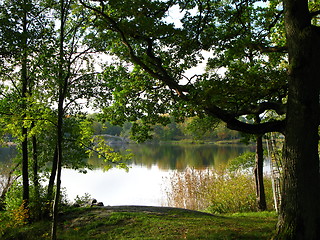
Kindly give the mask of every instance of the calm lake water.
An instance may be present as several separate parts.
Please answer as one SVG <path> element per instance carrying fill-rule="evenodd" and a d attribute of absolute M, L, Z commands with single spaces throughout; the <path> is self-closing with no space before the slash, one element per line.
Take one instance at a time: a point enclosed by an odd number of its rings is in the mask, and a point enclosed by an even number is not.
<path fill-rule="evenodd" d="M 63 169 L 62 176 L 62 185 L 66 190 L 68 198 L 72 201 L 78 196 L 82 196 L 86 193 L 107 205 L 140 205 L 167 206 L 165 193 L 167 180 L 174 171 L 182 171 L 188 167 L 199 169 L 216 168 L 220 166 L 224 166 L 228 161 L 238 156 L 245 151 L 254 151 L 255 148 L 241 145 L 232 145 L 222 146 L 202 144 L 203 145 L 191 144 L 134 144 L 115 148 L 121 151 L 127 148 L 131 149 L 135 156 L 129 166 L 130 168 L 128 172 L 122 169 L 112 169 L 105 172 L 101 167 L 101 160 L 92 158 L 87 160 L 97 168 L 84 174 L 70 169 Z M 1 149 L 0 156 L 3 162 L 11 153 L 10 151 Z"/>

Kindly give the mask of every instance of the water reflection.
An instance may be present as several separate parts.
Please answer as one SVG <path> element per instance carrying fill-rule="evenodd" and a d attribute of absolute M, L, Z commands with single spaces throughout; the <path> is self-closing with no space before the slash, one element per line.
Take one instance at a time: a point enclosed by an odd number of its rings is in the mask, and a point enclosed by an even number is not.
<path fill-rule="evenodd" d="M 117 150 L 123 152 L 128 149 L 131 149 L 134 156 L 130 164 L 142 166 L 149 168 L 156 166 L 162 170 L 177 170 L 182 171 L 188 167 L 192 167 L 197 169 L 201 169 L 209 167 L 217 168 L 221 166 L 225 166 L 230 160 L 238 156 L 245 151 L 253 151 L 254 148 L 243 145 L 232 145 L 222 146 L 203 144 L 130 144 L 132 145 L 120 146 L 113 146 Z M 88 162 L 96 166 L 101 164 L 101 160 L 92 157 Z"/>
<path fill-rule="evenodd" d="M 226 145 L 228 146 L 186 144 L 182 145 L 174 144 L 160 144 L 156 145 L 150 144 L 134 144 L 123 146 L 115 146 L 116 150 L 124 152 L 130 148 L 135 155 L 130 164 L 130 169 L 128 173 L 122 169 L 112 169 L 107 172 L 103 172 L 103 161 L 94 156 L 87 161 L 93 165 L 95 170 L 90 171 L 86 174 L 79 173 L 78 171 L 69 169 L 63 169 L 62 176 L 62 186 L 65 187 L 69 200 L 74 200 L 77 195 L 82 196 L 87 193 L 108 205 L 151 205 L 158 206 L 165 205 L 164 180 L 167 177 L 175 170 L 183 171 L 186 167 L 192 167 L 198 169 L 204 169 L 210 167 L 216 168 L 220 166 L 224 166 L 227 162 L 246 151 L 253 151 L 255 148 L 242 145 Z M 1 161 L 5 161 L 13 154 L 12 150 L 2 150 Z"/>

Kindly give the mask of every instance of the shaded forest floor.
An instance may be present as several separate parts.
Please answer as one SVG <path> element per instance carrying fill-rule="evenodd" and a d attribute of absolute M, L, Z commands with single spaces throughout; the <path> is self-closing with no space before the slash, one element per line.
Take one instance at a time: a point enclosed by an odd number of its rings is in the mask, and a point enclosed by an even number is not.
<path fill-rule="evenodd" d="M 68 240 L 73 239 L 81 240 L 86 239 L 146 239 L 150 240 L 155 239 L 262 239 L 270 239 L 274 233 L 277 217 L 274 212 L 250 213 L 217 215 L 177 208 L 161 207 L 129 206 L 116 206 L 110 207 L 73 208 L 61 214 L 59 218 L 60 222 L 58 230 L 58 239 Z M 32 239 L 50 239 L 50 221 L 43 221 L 13 229 L 7 231 L 3 238 L 7 240 L 14 239 L 16 240 L 21 239 L 25 240 Z"/>

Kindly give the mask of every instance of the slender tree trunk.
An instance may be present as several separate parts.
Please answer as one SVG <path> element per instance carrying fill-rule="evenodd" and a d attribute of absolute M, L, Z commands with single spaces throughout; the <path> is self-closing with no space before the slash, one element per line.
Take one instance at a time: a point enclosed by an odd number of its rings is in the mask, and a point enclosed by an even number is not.
<path fill-rule="evenodd" d="M 28 206 L 29 202 L 30 195 L 29 190 L 29 185 L 28 160 L 28 142 L 27 138 L 28 132 L 27 128 L 23 127 L 22 128 L 22 135 L 24 138 L 22 142 L 22 172 L 23 190 L 23 200 L 26 207 Z"/>
<path fill-rule="evenodd" d="M 36 189 L 39 190 L 39 183 L 38 166 L 38 153 L 37 140 L 36 136 L 32 136 L 32 146 L 33 152 L 32 156 L 33 160 L 33 183 Z M 32 124 L 32 127 L 34 127 L 34 121 Z M 39 196 L 39 192 L 35 194 L 38 194 Z"/>
<path fill-rule="evenodd" d="M 257 206 L 259 211 L 265 211 L 267 208 L 266 201 L 264 184 L 263 173 L 263 165 L 264 161 L 263 150 L 263 135 L 259 134 L 261 135 L 256 135 L 256 150 L 255 165 L 254 172 L 256 188 Z M 255 121 L 258 125 L 261 121 L 261 120 L 258 114 L 255 118 Z"/>
<path fill-rule="evenodd" d="M 58 149 L 56 145 L 55 149 L 52 164 L 51 171 L 49 179 L 47 194 L 46 198 L 47 204 L 45 208 L 45 210 L 43 214 L 45 217 L 49 217 L 50 212 L 52 208 L 52 204 L 54 199 L 54 185 L 57 172 L 58 158 Z"/>
<path fill-rule="evenodd" d="M 58 133 L 57 137 L 58 153 L 57 170 L 56 187 L 56 191 L 54 200 L 53 213 L 52 234 L 52 240 L 56 240 L 57 236 L 56 235 L 58 219 L 58 213 L 60 198 L 61 180 L 62 160 L 62 142 L 63 138 L 62 134 L 63 116 L 63 102 L 60 103 L 58 108 L 58 123 L 57 127 Z"/>
<path fill-rule="evenodd" d="M 262 135 L 258 135 L 257 137 L 256 135 L 256 159 L 254 172 L 256 185 L 256 186 L 257 206 L 259 211 L 265 211 L 267 208 L 266 201 L 264 184 L 263 173 L 263 164 L 264 160 L 263 153 L 263 142 Z"/>
<path fill-rule="evenodd" d="M 55 149 L 53 159 L 52 165 L 51 172 L 48 185 L 47 197 L 47 201 L 50 202 L 53 200 L 53 195 L 54 183 L 56 176 L 57 171 L 58 155 L 58 149 L 56 145 Z"/>
<path fill-rule="evenodd" d="M 283 174 L 282 199 L 278 224 L 277 234 L 274 239 L 290 239 L 313 240 L 320 239 L 320 193 L 318 144 L 319 108 L 319 97 L 320 81 L 319 77 L 320 55 L 320 49 L 318 45 L 320 41 L 320 37 L 319 30 L 311 26 L 311 21 L 307 0 L 284 0 L 286 30 L 287 36 L 287 42 L 289 53 L 289 90 L 287 108 L 287 122 L 283 164 Z"/>
<path fill-rule="evenodd" d="M 41 216 L 40 192 L 40 188 L 38 170 L 38 149 L 37 138 L 34 134 L 34 136 L 32 136 L 32 146 L 33 152 L 32 156 L 33 160 L 33 167 L 32 165 L 33 171 L 33 177 L 34 193 L 34 197 L 35 197 L 34 201 L 36 204 L 35 210 L 36 212 L 34 213 L 35 217 L 34 221 L 35 220 L 39 220 Z M 33 121 L 31 127 L 32 129 L 35 125 L 35 123 Z"/>
<path fill-rule="evenodd" d="M 22 88 L 21 95 L 23 104 L 21 105 L 24 111 L 27 107 L 27 98 L 26 100 L 27 94 L 28 79 L 27 68 L 27 23 L 28 25 L 27 18 L 27 10 L 25 9 L 23 11 L 23 19 L 22 23 L 23 27 L 22 40 L 22 49 L 21 74 L 21 78 Z M 25 208 L 28 208 L 30 195 L 29 192 L 29 185 L 28 162 L 28 129 L 22 125 L 21 133 L 23 138 L 22 143 L 22 167 L 23 195 L 23 199 Z M 26 8 L 27 2 L 28 1 L 24 0 L 24 8 Z M 22 118 L 26 118 L 26 114 L 23 114 Z"/>
<path fill-rule="evenodd" d="M 57 163 L 57 174 L 56 187 L 56 191 L 53 209 L 53 216 L 52 229 L 51 240 L 57 240 L 57 235 L 58 213 L 60 197 L 61 181 L 61 174 L 63 157 L 62 150 L 63 133 L 62 128 L 63 128 L 64 108 L 64 104 L 68 83 L 68 79 L 64 72 L 65 71 L 64 66 L 65 66 L 64 61 L 64 51 L 65 29 L 66 11 L 64 3 L 64 0 L 60 0 L 60 32 L 59 55 L 59 72 L 58 76 L 59 88 L 58 114 L 57 135 L 57 150 L 58 154 Z"/>

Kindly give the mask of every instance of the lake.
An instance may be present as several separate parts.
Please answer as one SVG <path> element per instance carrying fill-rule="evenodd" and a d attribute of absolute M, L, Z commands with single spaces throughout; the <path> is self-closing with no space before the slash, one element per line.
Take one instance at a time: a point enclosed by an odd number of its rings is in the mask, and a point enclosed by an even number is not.
<path fill-rule="evenodd" d="M 215 168 L 226 165 L 228 161 L 238 156 L 245 151 L 254 151 L 254 148 L 242 145 L 226 145 L 222 146 L 210 144 L 131 144 L 123 146 L 115 146 L 115 149 L 121 151 L 127 149 L 131 149 L 135 156 L 129 165 L 129 171 L 115 168 L 105 172 L 101 167 L 101 160 L 94 158 L 87 160 L 96 167 L 95 170 L 91 170 L 84 174 L 74 170 L 68 169 L 63 169 L 62 174 L 62 185 L 66 190 L 68 199 L 72 201 L 78 196 L 82 196 L 86 193 L 107 205 L 138 205 L 167 206 L 166 199 L 166 183 L 171 174 L 175 171 L 182 171 L 188 167 L 199 169 Z M 1 154 L 2 162 L 7 154 L 8 150 L 2 150 Z"/>

